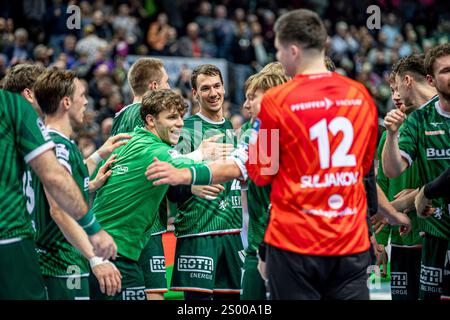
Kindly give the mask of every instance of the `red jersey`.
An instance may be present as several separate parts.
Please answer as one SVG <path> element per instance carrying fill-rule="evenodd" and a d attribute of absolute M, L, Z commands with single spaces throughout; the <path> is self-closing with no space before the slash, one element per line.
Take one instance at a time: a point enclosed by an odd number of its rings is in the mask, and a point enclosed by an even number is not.
<path fill-rule="evenodd" d="M 363 178 L 370 168 L 377 144 L 377 111 L 373 100 L 363 85 L 344 76 L 332 72 L 310 75 L 298 75 L 289 82 L 271 89 L 263 97 L 259 116 L 260 132 L 250 140 L 249 159 L 246 164 L 249 176 L 257 185 L 272 184 L 270 220 L 264 241 L 273 246 L 301 254 L 330 256 L 354 254 L 362 252 L 369 249 L 368 227 L 366 219 L 366 209 L 367 205 Z"/>

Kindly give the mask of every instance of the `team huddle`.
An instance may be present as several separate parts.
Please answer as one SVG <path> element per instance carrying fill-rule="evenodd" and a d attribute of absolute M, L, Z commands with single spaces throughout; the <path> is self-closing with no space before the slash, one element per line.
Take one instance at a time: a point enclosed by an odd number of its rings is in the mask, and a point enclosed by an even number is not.
<path fill-rule="evenodd" d="M 115 115 L 110 138 L 86 160 L 73 140 L 76 127 L 82 125 L 87 102 L 83 85 L 72 71 L 22 64 L 12 67 L 5 77 L 0 95 L 1 172 L 0 189 L 0 299 L 101 300 L 162 300 L 167 290 L 183 291 L 185 300 L 346 299 L 369 300 L 368 267 L 374 263 L 372 253 L 385 274 L 387 261 L 386 246 L 391 243 L 391 298 L 401 300 L 448 299 L 450 295 L 450 214 L 448 205 L 450 174 L 450 44 L 431 48 L 425 55 L 413 55 L 400 59 L 393 67 L 389 82 L 395 107 L 384 119 L 385 128 L 377 147 L 378 129 L 377 109 L 367 89 L 360 83 L 334 72 L 334 65 L 325 55 L 327 32 L 319 16 L 310 10 L 295 10 L 280 16 L 274 27 L 278 62 L 269 64 L 245 82 L 245 103 L 250 119 L 238 131 L 222 116 L 225 91 L 221 71 L 215 65 L 201 64 L 191 74 L 192 94 L 200 107 L 197 113 L 186 118 L 187 105 L 181 96 L 170 89 L 167 73 L 161 59 L 141 58 L 135 61 L 127 73 L 134 101 Z M 162 235 L 167 232 L 168 214 L 174 215 L 174 233 L 177 239 L 171 284 L 167 284 Z M 248 226 L 243 234 L 243 217 L 248 215 Z"/>

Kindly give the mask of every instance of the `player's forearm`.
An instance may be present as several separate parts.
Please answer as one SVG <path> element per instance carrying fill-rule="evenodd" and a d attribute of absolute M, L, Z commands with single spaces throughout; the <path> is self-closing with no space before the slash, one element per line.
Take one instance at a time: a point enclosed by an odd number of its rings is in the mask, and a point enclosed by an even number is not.
<path fill-rule="evenodd" d="M 401 155 L 400 150 L 398 146 L 398 139 L 396 134 L 391 134 L 387 133 L 386 140 L 383 150 L 382 155 L 382 165 L 384 174 L 389 178 L 394 178 L 398 176 L 407 168 L 408 164 L 405 159 Z"/>
<path fill-rule="evenodd" d="M 399 214 L 393 206 L 392 206 L 387 198 L 379 186 L 377 184 L 377 189 L 378 205 L 379 211 L 384 217 L 390 221 L 394 221 L 397 220 L 398 214 Z"/>
<path fill-rule="evenodd" d="M 54 200 L 47 193 L 47 198 L 49 202 L 51 216 L 69 243 L 77 249 L 85 258 L 89 259 L 95 256 L 92 246 L 86 233 L 78 223 L 65 212 L 61 210 Z"/>
<path fill-rule="evenodd" d="M 427 199 L 434 199 L 444 197 L 448 197 L 449 195 L 450 183 L 450 168 L 447 169 L 447 170 L 443 172 L 440 176 L 431 182 L 425 185 L 424 190 L 424 194 Z"/>
<path fill-rule="evenodd" d="M 92 175 L 95 171 L 97 167 L 99 164 L 103 159 L 100 155 L 98 151 L 96 151 L 89 157 L 84 160 L 84 162 L 86 165 L 88 169 L 89 175 Z"/>
<path fill-rule="evenodd" d="M 223 161 L 214 162 L 209 164 L 208 165 L 211 170 L 212 174 L 212 184 L 218 184 L 230 181 L 241 177 L 241 171 L 237 164 L 232 160 L 227 160 Z"/>
<path fill-rule="evenodd" d="M 78 220 L 85 216 L 88 210 L 88 207 L 78 187 L 70 174 L 59 164 L 53 152 L 49 150 L 31 161 L 30 160 L 30 165 L 39 177 L 44 186 L 62 209 L 76 220 Z"/>

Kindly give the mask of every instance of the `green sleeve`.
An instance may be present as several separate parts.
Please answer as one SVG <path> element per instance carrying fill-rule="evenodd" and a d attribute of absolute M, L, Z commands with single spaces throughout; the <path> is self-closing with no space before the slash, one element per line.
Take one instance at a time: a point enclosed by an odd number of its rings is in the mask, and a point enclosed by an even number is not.
<path fill-rule="evenodd" d="M 417 156 L 418 136 L 418 124 L 417 113 L 412 113 L 406 120 L 399 130 L 399 134 L 398 145 L 402 156 L 406 158 L 410 166 Z"/>

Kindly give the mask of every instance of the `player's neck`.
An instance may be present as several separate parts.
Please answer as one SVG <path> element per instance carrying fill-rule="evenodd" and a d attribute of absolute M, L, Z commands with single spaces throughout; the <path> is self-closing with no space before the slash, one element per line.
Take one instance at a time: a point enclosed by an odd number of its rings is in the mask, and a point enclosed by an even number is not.
<path fill-rule="evenodd" d="M 446 112 L 450 112 L 450 96 L 446 95 L 447 96 L 442 95 L 442 93 L 438 93 L 439 95 L 439 103 L 442 110 Z"/>
<path fill-rule="evenodd" d="M 423 85 L 418 83 L 417 88 L 414 92 L 413 101 L 413 105 L 417 108 L 421 106 L 428 101 L 434 96 L 438 93 L 437 92 L 436 89 L 432 87 L 427 84 Z"/>
<path fill-rule="evenodd" d="M 296 74 L 300 74 L 305 75 L 313 74 L 324 73 L 329 71 L 326 67 L 324 60 L 324 57 L 321 53 L 320 55 L 314 54 L 303 54 L 301 64 L 299 64 L 296 70 Z"/>
<path fill-rule="evenodd" d="M 138 103 L 142 103 L 142 96 L 135 96 L 133 99 L 132 105 L 133 104 Z"/>
<path fill-rule="evenodd" d="M 205 117 L 209 119 L 214 122 L 219 122 L 223 120 L 223 110 L 222 108 L 219 110 L 215 112 L 206 110 L 202 108 L 201 108 L 199 113 Z"/>
<path fill-rule="evenodd" d="M 57 114 L 55 115 L 49 116 L 47 115 L 45 119 L 45 123 L 46 125 L 49 129 L 53 129 L 61 133 L 70 138 L 72 136 L 73 132 L 72 126 L 69 119 L 68 115 L 66 116 L 62 116 Z"/>

